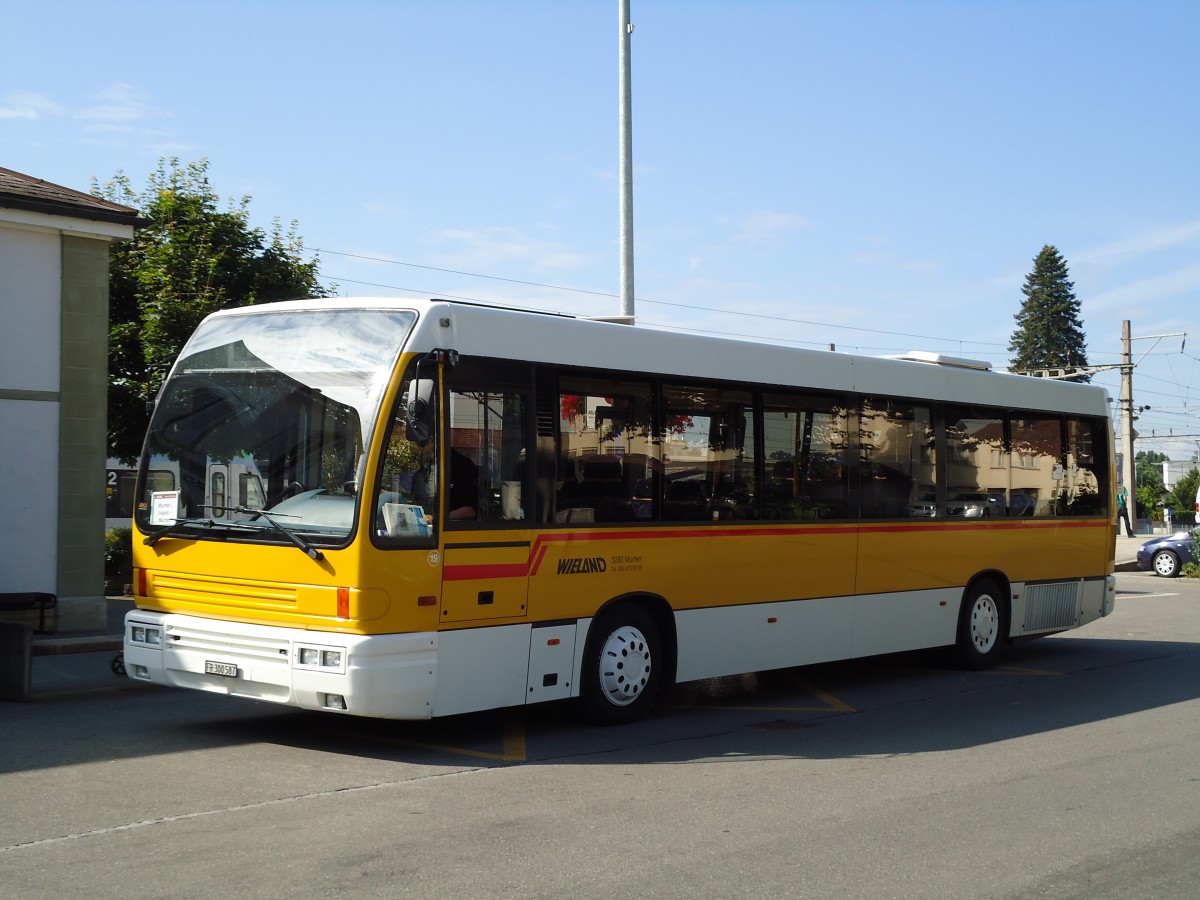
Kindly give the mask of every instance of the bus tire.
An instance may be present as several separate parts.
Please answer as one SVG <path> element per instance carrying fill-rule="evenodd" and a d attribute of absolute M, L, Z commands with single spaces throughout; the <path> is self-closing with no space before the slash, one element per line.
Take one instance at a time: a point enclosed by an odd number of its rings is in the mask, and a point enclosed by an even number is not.
<path fill-rule="evenodd" d="M 1000 656 L 1006 638 L 1008 619 L 1008 606 L 1005 594 L 997 583 L 989 579 L 983 579 L 972 584 L 965 593 L 960 610 L 957 633 L 956 649 L 959 662 L 967 669 L 979 671 L 993 667 Z"/>
<path fill-rule="evenodd" d="M 598 724 L 616 724 L 636 720 L 644 715 L 653 703 L 660 684 L 666 660 L 659 631 L 654 620 L 647 611 L 633 604 L 623 603 L 606 612 L 592 624 L 584 660 L 580 690 L 580 696 L 586 717 Z"/>

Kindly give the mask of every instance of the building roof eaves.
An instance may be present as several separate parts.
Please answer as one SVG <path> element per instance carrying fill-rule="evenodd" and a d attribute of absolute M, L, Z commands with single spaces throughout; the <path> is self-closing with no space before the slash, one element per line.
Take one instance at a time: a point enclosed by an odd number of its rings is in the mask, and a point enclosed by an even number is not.
<path fill-rule="evenodd" d="M 141 223 L 136 209 L 109 201 L 62 186 L 0 167 L 0 207 L 37 213 L 134 226 Z"/>

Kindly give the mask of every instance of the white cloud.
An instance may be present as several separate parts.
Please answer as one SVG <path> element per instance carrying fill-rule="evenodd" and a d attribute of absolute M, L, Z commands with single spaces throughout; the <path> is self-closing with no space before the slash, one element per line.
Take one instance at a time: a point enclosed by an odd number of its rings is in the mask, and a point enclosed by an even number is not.
<path fill-rule="evenodd" d="M 1177 225 L 1159 228 L 1126 237 L 1076 254 L 1072 262 L 1085 263 L 1095 265 L 1107 265 L 1127 261 L 1160 251 L 1195 242 L 1200 243 L 1200 220 Z"/>
<path fill-rule="evenodd" d="M 84 123 L 88 131 L 104 133 L 135 133 L 137 124 L 162 115 L 145 100 L 141 91 L 126 83 L 114 83 L 93 94 L 85 105 L 76 107 L 66 106 L 46 95 L 32 92 L 9 92 L 0 99 L 0 120 L 18 120 L 33 121 L 54 118 Z"/>
<path fill-rule="evenodd" d="M 774 241 L 789 233 L 808 227 L 809 221 L 797 214 L 765 210 L 755 210 L 736 216 L 720 217 L 717 222 L 731 227 L 732 232 L 731 239 L 738 242 L 760 243 Z"/>
<path fill-rule="evenodd" d="M 63 109 L 51 99 L 43 95 L 29 92 L 10 92 L 4 96 L 0 104 L 0 119 L 9 119 L 36 120 L 48 115 L 63 115 Z"/>
<path fill-rule="evenodd" d="M 97 93 L 94 98 L 97 102 L 81 109 L 76 114 L 77 118 L 86 121 L 105 123 L 110 126 L 143 120 L 151 114 L 150 106 L 142 99 L 141 93 L 131 85 L 124 83 L 116 83 Z"/>
<path fill-rule="evenodd" d="M 404 208 L 398 204 L 374 199 L 363 202 L 363 208 L 366 213 L 372 216 L 392 218 L 400 215 L 404 212 Z"/>
<path fill-rule="evenodd" d="M 519 263 L 534 271 L 554 270 L 559 271 L 575 269 L 589 262 L 589 258 L 571 250 L 560 243 L 531 237 L 509 226 L 497 226 L 480 231 L 463 229 L 443 231 L 433 236 L 436 242 L 450 248 L 442 259 L 455 268 L 484 272 L 497 265 Z"/>
<path fill-rule="evenodd" d="M 1200 265 L 1191 265 L 1139 280 L 1089 296 L 1086 300 L 1086 310 L 1100 310 L 1118 308 L 1141 307 L 1158 302 L 1200 292 Z"/>

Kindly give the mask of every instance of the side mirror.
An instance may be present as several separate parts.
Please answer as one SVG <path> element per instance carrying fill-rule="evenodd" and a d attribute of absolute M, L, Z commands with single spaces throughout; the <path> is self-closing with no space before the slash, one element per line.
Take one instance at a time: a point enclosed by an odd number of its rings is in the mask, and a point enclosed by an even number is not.
<path fill-rule="evenodd" d="M 433 399 L 435 384 L 434 379 L 416 379 L 411 382 L 403 398 L 405 421 L 408 440 L 420 446 L 424 446 L 432 438 L 434 425 L 434 412 Z"/>

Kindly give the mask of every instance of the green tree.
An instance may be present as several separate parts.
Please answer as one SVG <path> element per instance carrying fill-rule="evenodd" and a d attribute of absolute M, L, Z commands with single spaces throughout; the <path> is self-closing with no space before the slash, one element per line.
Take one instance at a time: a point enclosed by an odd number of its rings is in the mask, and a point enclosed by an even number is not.
<path fill-rule="evenodd" d="M 1009 368 L 1016 370 L 1087 365 L 1086 341 L 1080 317 L 1080 303 L 1074 293 L 1066 262 L 1055 247 L 1046 244 L 1034 261 L 1034 270 L 1027 275 L 1022 291 L 1026 298 L 1015 317 L 1017 326 L 1012 335 L 1008 350 L 1013 354 Z M 1089 381 L 1090 375 L 1077 375 L 1070 380 Z"/>
<path fill-rule="evenodd" d="M 1174 518 L 1176 522 L 1194 523 L 1195 519 L 1195 505 L 1197 490 L 1200 486 L 1200 470 L 1193 468 L 1187 475 L 1179 479 L 1173 491 L 1168 496 L 1165 504 L 1174 510 Z"/>
<path fill-rule="evenodd" d="M 177 158 L 163 159 L 140 196 L 122 171 L 102 186 L 93 183 L 93 194 L 137 208 L 142 220 L 132 240 L 115 246 L 110 254 L 110 311 L 108 433 L 109 455 L 132 461 L 139 454 L 147 423 L 146 403 L 153 398 L 186 339 L 205 316 L 216 310 L 265 302 L 329 294 L 319 280 L 318 259 L 307 258 L 294 219 L 286 230 L 276 218 L 269 233 L 250 225 L 248 195 L 220 210 L 220 200 L 208 181 L 208 160 L 181 164 Z"/>
<path fill-rule="evenodd" d="M 1136 498 L 1138 506 L 1138 518 L 1151 518 L 1154 511 L 1161 509 L 1165 490 L 1162 465 L 1168 458 L 1165 454 L 1155 451 L 1138 451 L 1135 456 L 1135 477 L 1137 485 Z"/>

